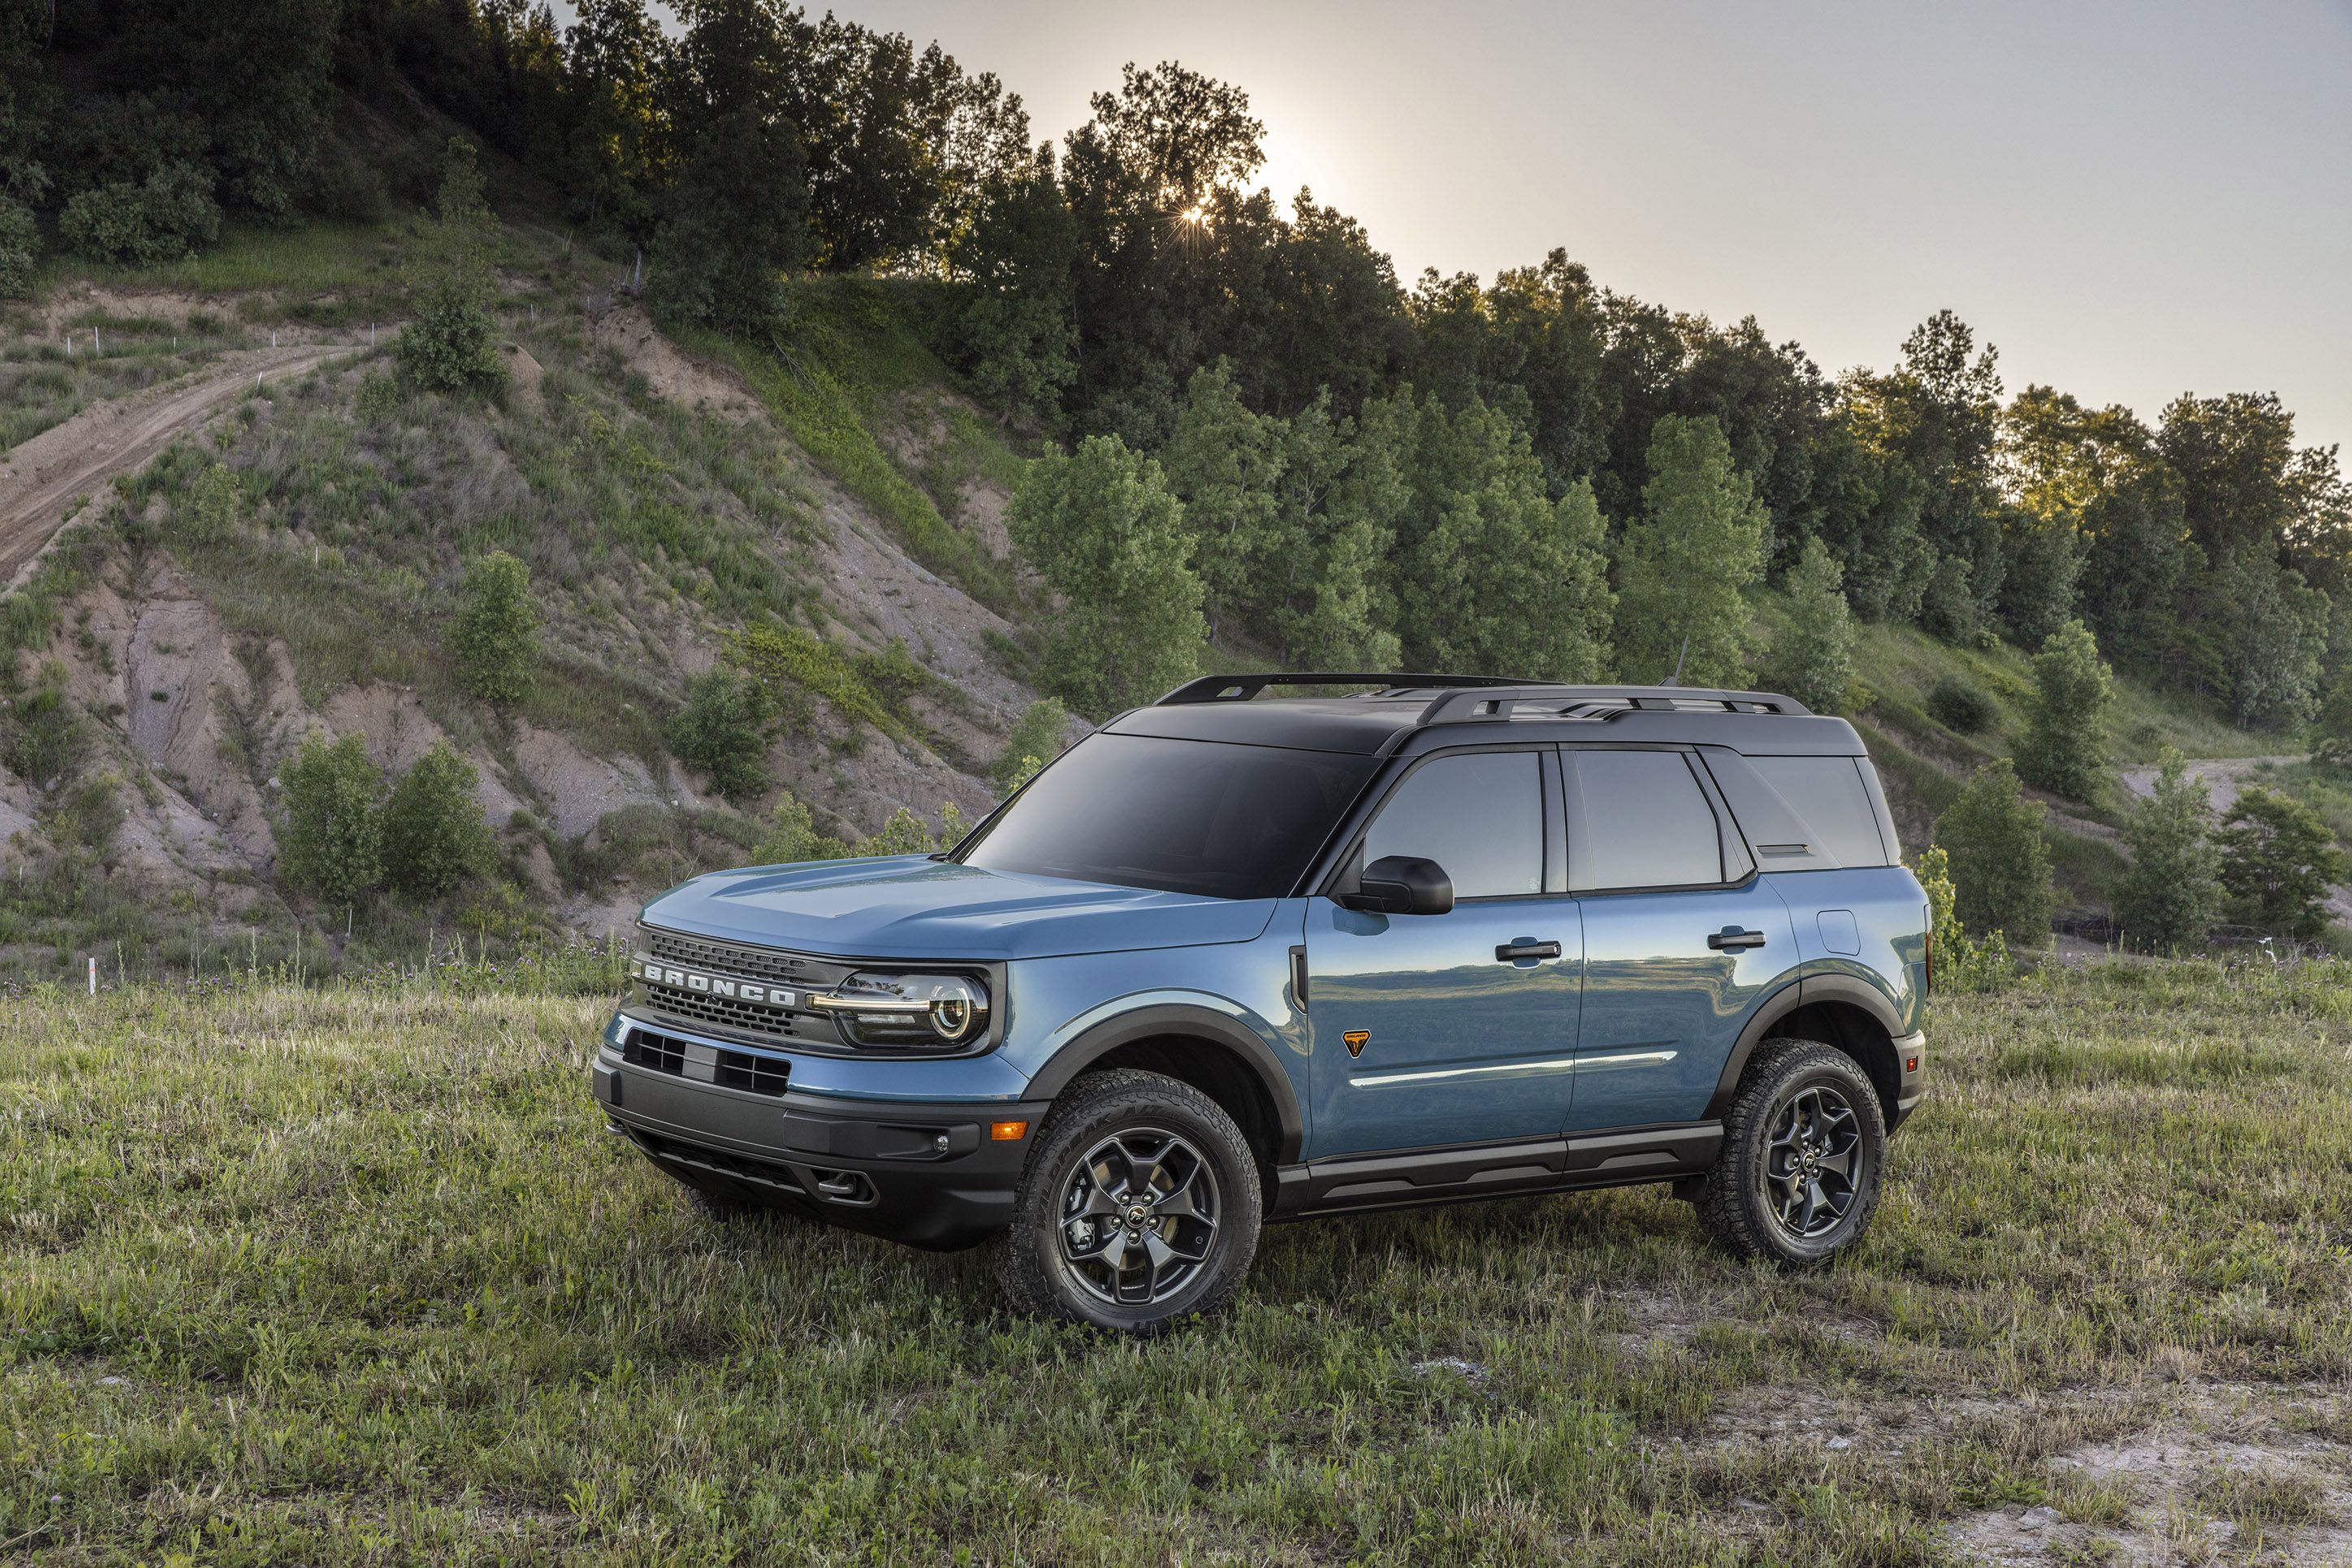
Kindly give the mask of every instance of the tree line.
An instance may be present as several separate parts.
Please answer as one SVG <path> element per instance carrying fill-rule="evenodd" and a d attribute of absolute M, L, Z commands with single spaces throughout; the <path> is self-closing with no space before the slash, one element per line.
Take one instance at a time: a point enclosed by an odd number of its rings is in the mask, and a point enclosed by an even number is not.
<path fill-rule="evenodd" d="M 1710 553 L 1755 525 L 1754 571 L 1780 586 L 1828 580 L 1857 617 L 1916 624 L 1957 643 L 2003 635 L 2030 649 L 2079 618 L 2119 665 L 2217 699 L 2241 726 L 2289 727 L 2309 720 L 2352 660 L 2351 500 L 2334 449 L 2297 445 L 2292 414 L 2273 394 L 2182 395 L 2150 422 L 2037 384 L 2010 394 L 1994 349 L 1948 310 L 1924 319 L 1890 368 L 1826 375 L 1798 345 L 1606 288 L 1562 251 L 1491 278 L 1427 272 L 1407 287 L 1360 224 L 1301 190 L 1286 204 L 1254 185 L 1265 134 L 1243 89 L 1171 63 L 1127 69 L 1059 142 L 1035 139 L 1020 98 L 931 45 L 766 0 L 683 0 L 667 29 L 641 0 L 583 0 L 568 27 L 528 0 L 0 0 L 0 287 L 46 243 L 138 262 L 206 245 L 223 222 L 368 213 L 389 193 L 423 200 L 437 169 L 363 156 L 347 107 L 424 99 L 544 183 L 576 222 L 646 247 L 649 287 L 665 312 L 756 338 L 790 330 L 789 278 L 814 271 L 918 277 L 940 282 L 939 345 L 986 398 L 1072 444 L 1100 437 L 1156 459 L 1192 535 L 1202 614 L 1303 662 L 1463 662 L 1545 674 L 1663 673 L 1666 638 L 1728 677 L 1732 648 L 1700 628 L 1665 629 L 1655 606 L 1688 563 L 1642 529 L 1717 441 L 1748 495 Z"/>

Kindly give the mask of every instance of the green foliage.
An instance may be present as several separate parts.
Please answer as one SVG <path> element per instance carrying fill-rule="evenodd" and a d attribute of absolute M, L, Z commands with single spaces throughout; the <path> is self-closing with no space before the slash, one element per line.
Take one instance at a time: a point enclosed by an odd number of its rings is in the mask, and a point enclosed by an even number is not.
<path fill-rule="evenodd" d="M 2316 707 L 2331 609 L 2327 595 L 2308 586 L 2302 574 L 2278 564 L 2275 549 L 2267 542 L 2242 546 L 2221 561 L 2200 599 L 2200 620 L 2210 639 L 2233 719 L 2244 727 L 2294 728 L 2309 721 Z"/>
<path fill-rule="evenodd" d="M 2339 770 L 2352 768 L 2352 660 L 2347 660 L 2330 684 L 2312 722 L 2309 739 L 2312 750 L 2317 759 Z"/>
<path fill-rule="evenodd" d="M 726 668 L 716 668 L 688 681 L 686 705 L 670 718 L 666 733 L 671 748 L 681 759 L 708 777 L 713 788 L 729 800 L 741 801 L 762 792 L 771 782 L 766 759 L 769 739 L 778 710 L 777 701 L 766 685 Z"/>
<path fill-rule="evenodd" d="M 729 643 L 729 656 L 737 665 L 765 685 L 779 711 L 790 713 L 792 693 L 806 693 L 824 699 L 854 726 L 863 723 L 894 735 L 904 733 L 904 722 L 866 682 L 856 661 L 832 643 L 797 627 L 758 626 L 738 635 Z"/>
<path fill-rule="evenodd" d="M 952 802 L 942 807 L 940 831 L 935 836 L 927 822 L 904 806 L 895 811 L 878 832 L 851 843 L 816 831 L 809 807 L 784 790 L 772 810 L 770 827 L 751 852 L 754 863 L 775 864 L 889 855 L 929 854 L 952 846 L 964 837 L 970 827 Z"/>
<path fill-rule="evenodd" d="M 43 665 L 32 687 L 11 697 L 0 711 L 0 763 L 9 772 L 44 790 L 53 789 L 71 775 L 87 744 L 87 733 L 68 695 L 68 673 L 62 664 L 52 662 Z"/>
<path fill-rule="evenodd" d="M 2220 877 L 2234 920 L 2272 935 L 2307 938 L 2323 936 L 2330 923 L 2327 903 L 2329 886 L 2352 875 L 2352 867 L 2325 823 L 2314 811 L 2293 798 L 2251 784 L 2242 790 L 2211 838 L 2221 855 Z"/>
<path fill-rule="evenodd" d="M 524 696 L 538 653 L 540 614 L 530 596 L 529 570 L 521 560 L 501 550 L 477 559 L 467 568 L 460 608 L 450 645 L 467 688 L 485 702 L 509 706 Z"/>
<path fill-rule="evenodd" d="M 213 175 L 186 162 L 173 162 L 158 170 L 141 183 L 119 182 L 85 190 L 68 201 L 59 220 L 59 234 L 76 251 L 92 260 L 149 266 L 177 260 L 218 239 L 221 214 L 213 196 Z"/>
<path fill-rule="evenodd" d="M 1073 455 L 1046 456 L 1033 463 L 1013 497 L 1008 517 L 1014 544 L 1066 602 L 1050 622 L 1040 667 L 1045 685 L 1081 712 L 1099 716 L 1147 701 L 1194 674 L 1207 630 L 1200 610 L 1202 589 L 1188 565 L 1191 549 L 1181 503 L 1167 488 L 1158 462 L 1129 450 L 1117 435 L 1086 439 Z"/>
<path fill-rule="evenodd" d="M 1939 677 L 1926 697 L 1926 711 L 1934 720 L 1960 734 L 1976 735 L 1990 727 L 1998 716 L 1992 698 L 1980 689 L 1958 676 Z"/>
<path fill-rule="evenodd" d="M 1062 392 L 1076 374 L 1078 344 L 1073 275 L 1077 255 L 1076 225 L 1057 183 L 1049 143 L 1029 166 L 1007 172 L 985 191 L 978 221 L 954 252 L 957 266 L 970 280 L 970 298 L 957 327 L 959 360 L 976 393 L 1010 414 L 1040 418 L 1055 413 Z"/>
<path fill-rule="evenodd" d="M 1935 823 L 1934 843 L 1947 852 L 1957 891 L 1955 911 L 1961 928 L 1978 935 L 1998 933 L 2020 946 L 2039 947 L 2048 940 L 2054 897 L 2049 853 L 2041 835 L 2046 809 L 2023 799 L 2014 767 L 2005 758 L 1982 766 Z"/>
<path fill-rule="evenodd" d="M 27 209 L 0 198 L 0 299 L 30 298 L 40 237 L 34 216 Z"/>
<path fill-rule="evenodd" d="M 2113 680 L 2088 627 L 2074 620 L 2054 632 L 2032 662 L 2036 688 L 2029 711 L 2029 730 L 2016 752 L 2019 772 L 2030 782 L 2067 799 L 2088 801 L 2104 787 L 2107 765 L 2107 711 L 2113 699 Z"/>
<path fill-rule="evenodd" d="M 452 392 L 483 392 L 499 385 L 506 375 L 497 350 L 489 308 L 497 294 L 492 263 L 498 226 L 483 198 L 483 184 L 473 144 L 461 137 L 452 137 L 446 146 L 435 218 L 418 235 L 415 286 L 421 303 L 395 345 L 397 362 L 409 382 L 426 390 Z"/>
<path fill-rule="evenodd" d="M 2220 911 L 2221 896 L 2217 853 L 2209 837 L 2211 827 L 2210 791 L 2204 781 L 2189 775 L 2183 754 L 2169 746 L 2164 749 L 2153 794 L 2135 810 L 2124 831 L 2133 860 L 2116 897 L 2116 916 L 2126 940 L 2145 950 L 2176 953 L 2203 943 Z"/>
<path fill-rule="evenodd" d="M 1057 698 L 1046 697 L 1031 704 L 1007 735 L 1005 745 L 991 770 L 991 778 L 1008 794 L 1062 752 L 1069 719 L 1067 707 Z"/>
<path fill-rule="evenodd" d="M 278 841 L 278 871 L 287 883 L 332 903 L 348 904 L 378 886 L 384 875 L 383 782 L 361 737 L 353 733 L 331 743 L 314 732 L 280 771 L 283 800 Z"/>
<path fill-rule="evenodd" d="M 235 532 L 244 515 L 244 493 L 236 472 L 222 463 L 215 462 L 205 466 L 189 486 L 177 513 L 179 532 L 188 539 L 202 542 L 218 541 Z"/>
<path fill-rule="evenodd" d="M 1783 644 L 1775 651 L 1776 678 L 1783 691 L 1817 713 L 1833 713 L 1841 706 L 1853 674 L 1853 655 L 1855 635 L 1843 586 L 1843 570 L 1828 548 L 1817 539 L 1808 542 L 1799 563 L 1787 578 L 1792 623 Z"/>
<path fill-rule="evenodd" d="M 394 787 L 382 810 L 382 861 L 386 878 L 393 889 L 419 898 L 443 894 L 491 864 L 496 848 L 475 794 L 480 779 L 477 768 L 444 739 L 428 748 Z"/>
<path fill-rule="evenodd" d="M 404 399 L 396 377 L 379 370 L 372 370 L 362 377 L 357 396 L 356 413 L 361 423 L 369 425 L 379 425 L 389 422 L 398 413 Z"/>
<path fill-rule="evenodd" d="M 1982 627 L 1981 608 L 1974 587 L 1972 564 L 1963 557 L 1954 555 L 1938 558 L 1927 580 L 1919 608 L 1920 623 L 1929 633 L 1955 646 L 1973 646 Z"/>
<path fill-rule="evenodd" d="M 1957 890 L 1951 877 L 1948 852 L 1933 844 L 1921 852 L 1915 863 L 1915 872 L 1928 899 L 1935 988 L 1945 991 L 1971 992 L 1996 989 L 2014 974 L 2014 966 L 2003 934 L 1997 929 L 1979 938 L 1971 936 L 1957 916 Z"/>
<path fill-rule="evenodd" d="M 1659 419 L 1650 447 L 1651 479 L 1643 493 L 1644 514 L 1627 527 L 1619 558 L 1618 663 L 1621 674 L 1633 682 L 1656 682 L 1680 667 L 1685 685 L 1737 687 L 1744 685 L 1747 609 L 1740 591 L 1759 575 L 1766 514 L 1754 498 L 1750 481 L 1733 467 L 1729 445 L 1715 418 L 1668 416 Z"/>

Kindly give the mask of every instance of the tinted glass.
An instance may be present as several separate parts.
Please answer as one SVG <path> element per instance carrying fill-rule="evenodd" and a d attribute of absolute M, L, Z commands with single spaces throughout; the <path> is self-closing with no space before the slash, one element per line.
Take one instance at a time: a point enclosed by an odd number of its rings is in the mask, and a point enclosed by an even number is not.
<path fill-rule="evenodd" d="M 1538 753 L 1497 752 L 1442 757 L 1416 768 L 1385 801 L 1368 833 L 1362 855 L 1364 864 L 1389 855 L 1416 856 L 1434 861 L 1450 876 L 1456 899 L 1527 894 L 1540 892 L 1543 863 L 1542 810 Z"/>
<path fill-rule="evenodd" d="M 1087 737 L 1052 765 L 956 857 L 975 867 L 1230 898 L 1285 897 L 1379 762 L 1373 758 L 1201 741 L 1099 734 Z"/>
<path fill-rule="evenodd" d="M 1750 757 L 1747 760 L 1809 826 L 1819 846 L 1843 866 L 1885 865 L 1889 860 L 1856 758 L 1843 757 Z"/>
<path fill-rule="evenodd" d="M 1673 751 L 1583 751 L 1565 754 L 1575 778 L 1570 801 L 1569 866 L 1571 889 L 1585 890 L 1714 883 L 1723 879 L 1717 819 L 1683 755 Z"/>

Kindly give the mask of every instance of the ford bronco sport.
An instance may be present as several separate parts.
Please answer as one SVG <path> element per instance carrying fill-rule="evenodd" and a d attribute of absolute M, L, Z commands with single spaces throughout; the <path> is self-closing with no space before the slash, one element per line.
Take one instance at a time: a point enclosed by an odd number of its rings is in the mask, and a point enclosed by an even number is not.
<path fill-rule="evenodd" d="M 594 1095 L 613 1125 L 714 1215 L 775 1207 L 933 1249 L 999 1239 L 1001 1279 L 1020 1307 L 1133 1332 L 1219 1306 L 1237 1290 L 1265 1221 L 1664 1180 L 1693 1203 L 1706 1231 L 1737 1254 L 1810 1266 L 1855 1245 L 1877 1205 L 1888 1137 L 1922 1097 L 1928 911 L 1853 728 L 1769 693 L 1507 683 L 1479 677 L 1285 674 L 1202 677 L 1079 741 L 944 853 L 745 869 L 696 877 L 644 907 L 631 997 L 612 1017 L 593 1068 Z"/>

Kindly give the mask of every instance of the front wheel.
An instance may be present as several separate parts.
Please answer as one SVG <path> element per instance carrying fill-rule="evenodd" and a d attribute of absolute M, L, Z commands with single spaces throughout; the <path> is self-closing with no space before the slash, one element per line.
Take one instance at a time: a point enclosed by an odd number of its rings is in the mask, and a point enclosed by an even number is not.
<path fill-rule="evenodd" d="M 1139 1334 L 1157 1333 L 1186 1314 L 1214 1311 L 1234 1295 L 1254 1255 L 1262 1219 L 1261 1186 L 1253 1150 L 1230 1116 L 1206 1095 L 1179 1081 L 1140 1071 L 1117 1070 L 1081 1077 L 1062 1096 L 1031 1155 L 1017 1195 L 1013 1224 L 998 1254 L 998 1275 L 1018 1310 Z"/>
<path fill-rule="evenodd" d="M 1801 1040 L 1773 1040 L 1759 1047 L 1745 1070 L 1725 1124 L 1724 1146 L 1717 1166 L 1701 1183 L 1696 1207 L 1701 1223 L 1713 1238 L 1735 1254 L 1799 1267 L 1819 1266 L 1859 1242 L 1879 1202 L 1886 1137 L 1881 1105 L 1869 1078 L 1850 1056 L 1826 1044 Z"/>

